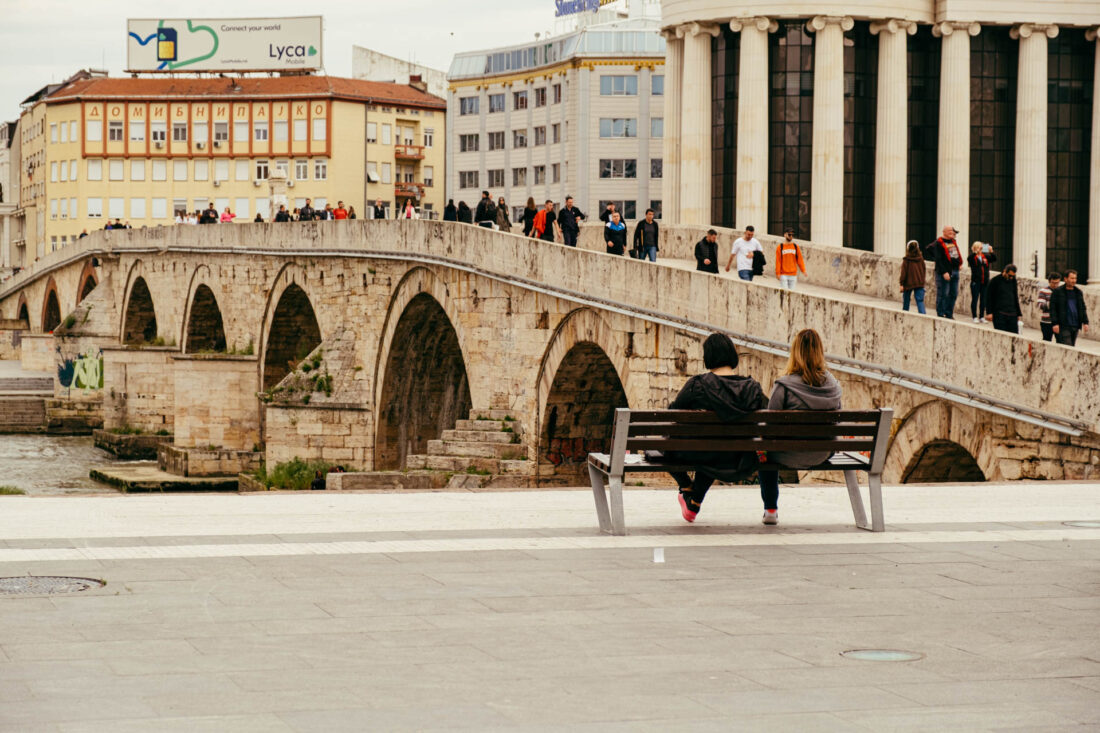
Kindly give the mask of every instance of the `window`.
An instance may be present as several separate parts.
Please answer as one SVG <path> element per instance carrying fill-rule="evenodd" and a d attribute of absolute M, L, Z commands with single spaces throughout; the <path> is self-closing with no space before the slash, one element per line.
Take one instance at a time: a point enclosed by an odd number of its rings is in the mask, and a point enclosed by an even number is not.
<path fill-rule="evenodd" d="M 559 83 L 557 83 L 552 86 L 553 92 L 553 103 L 558 104 L 562 102 L 562 85 Z"/>
<path fill-rule="evenodd" d="M 559 143 L 561 140 L 561 127 L 560 123 L 554 123 L 552 126 L 552 143 Z"/>
<path fill-rule="evenodd" d="M 262 213 L 266 216 L 272 216 L 270 198 L 268 197 L 258 197 L 256 200 L 256 213 Z"/>
<path fill-rule="evenodd" d="M 637 87 L 637 75 L 604 75 L 600 77 L 600 92 L 601 96 L 636 96 L 638 92 Z"/>
<path fill-rule="evenodd" d="M 172 138 L 173 142 L 187 142 L 187 127 L 186 123 L 172 123 Z"/>
<path fill-rule="evenodd" d="M 615 204 L 616 210 L 620 212 L 622 220 L 637 218 L 637 210 L 636 201 L 630 200 L 626 201 L 618 200 L 601 200 L 599 203 L 599 210 L 602 211 L 606 210 L 608 204 L 612 203 Z"/>
<path fill-rule="evenodd" d="M 284 120 L 278 120 L 273 123 L 274 140 L 277 142 L 284 142 L 288 141 L 288 122 Z"/>
<path fill-rule="evenodd" d="M 208 123 L 204 121 L 193 123 L 192 132 L 193 140 L 198 143 L 206 143 L 208 139 L 209 133 Z"/>
<path fill-rule="evenodd" d="M 131 159 L 130 164 L 130 181 L 145 181 L 145 161 L 140 159 Z"/>
<path fill-rule="evenodd" d="M 321 181 L 327 180 L 327 159 L 316 159 L 314 162 L 314 179 Z"/>
<path fill-rule="evenodd" d="M 235 163 L 235 172 L 234 177 L 236 181 L 247 181 L 250 179 L 249 160 L 237 160 Z"/>
<path fill-rule="evenodd" d="M 50 124 L 50 143 L 58 143 L 58 135 L 57 124 Z"/>
<path fill-rule="evenodd" d="M 188 164 L 186 160 L 175 160 L 173 163 L 173 181 L 188 181 Z"/>
<path fill-rule="evenodd" d="M 269 177 L 269 162 L 266 160 L 255 160 L 255 180 L 267 180 Z"/>
<path fill-rule="evenodd" d="M 67 122 L 62 122 L 59 126 L 60 138 L 60 142 L 64 143 L 68 142 L 68 130 L 69 128 Z"/>
<path fill-rule="evenodd" d="M 599 163 L 599 176 L 602 179 L 615 178 L 624 178 L 631 179 L 636 178 L 636 159 L 601 159 Z"/>
<path fill-rule="evenodd" d="M 376 162 L 367 162 L 367 179 L 369 183 L 378 183 L 380 179 L 378 172 L 378 166 Z"/>
<path fill-rule="evenodd" d="M 239 121 L 234 121 L 234 142 L 244 143 L 249 141 L 249 126 L 247 121 L 237 120 Z"/>
<path fill-rule="evenodd" d="M 151 215 L 153 219 L 164 219 L 168 218 L 167 198 L 153 198 L 151 201 Z"/>
<path fill-rule="evenodd" d="M 473 152 L 479 150 L 479 134 L 463 134 L 459 136 L 460 152 Z"/>
<path fill-rule="evenodd" d="M 228 122 L 223 121 L 221 122 L 215 122 L 213 130 L 213 138 L 215 142 L 223 142 L 228 141 Z"/>
<path fill-rule="evenodd" d="M 87 174 L 86 179 L 89 181 L 101 181 L 103 173 L 102 168 L 103 161 L 98 159 L 89 159 L 87 162 Z"/>
<path fill-rule="evenodd" d="M 392 175 L 392 164 L 388 163 L 381 163 L 381 175 L 383 184 L 389 184 L 393 182 Z"/>
<path fill-rule="evenodd" d="M 663 158 L 652 158 L 651 163 L 650 178 L 657 179 L 663 178 Z"/>
<path fill-rule="evenodd" d="M 60 201 L 60 218 L 64 219 L 68 218 L 68 209 L 69 199 L 63 197 Z"/>
<path fill-rule="evenodd" d="M 513 132 L 513 148 L 527 148 L 527 130 L 517 130 Z"/>
<path fill-rule="evenodd" d="M 633 118 L 600 118 L 600 138 L 632 138 L 637 137 L 637 120 Z"/>
<path fill-rule="evenodd" d="M 58 199 L 49 199 L 50 219 L 52 220 L 56 220 L 58 216 Z"/>
<path fill-rule="evenodd" d="M 526 167 L 512 169 L 513 186 L 525 186 L 527 182 L 527 171 Z"/>
<path fill-rule="evenodd" d="M 543 107 L 547 105 L 547 89 L 544 87 L 535 90 L 535 107 Z"/>
<path fill-rule="evenodd" d="M 434 128 L 425 128 L 423 131 L 423 144 L 425 148 L 432 148 L 434 143 Z"/>
<path fill-rule="evenodd" d="M 50 182 L 58 182 L 58 166 L 57 162 L 50 162 Z"/>
<path fill-rule="evenodd" d="M 113 197 L 108 199 L 108 217 L 114 219 L 119 219 L 125 217 L 125 199 L 120 197 Z"/>
<path fill-rule="evenodd" d="M 308 175 L 309 161 L 304 159 L 299 159 L 295 161 L 295 174 L 294 178 L 297 180 L 308 180 Z"/>
<path fill-rule="evenodd" d="M 251 217 L 250 208 L 250 199 L 238 197 L 234 201 L 233 212 L 236 216 L 238 221 L 249 221 Z"/>
<path fill-rule="evenodd" d="M 129 124 L 130 134 L 130 140 L 133 142 L 145 142 L 145 124 L 144 120 L 131 120 Z"/>
<path fill-rule="evenodd" d="M 489 188 L 500 188 L 504 186 L 504 169 L 493 169 L 487 171 L 488 180 L 487 184 Z"/>
<path fill-rule="evenodd" d="M 56 251 L 58 247 L 58 236 L 51 236 L 51 251 Z"/>
<path fill-rule="evenodd" d="M 664 122 L 663 118 L 651 118 L 651 130 L 650 134 L 652 138 L 663 138 Z"/>
<path fill-rule="evenodd" d="M 294 134 L 294 141 L 307 141 L 307 121 L 303 119 L 295 119 L 293 124 Z"/>
<path fill-rule="evenodd" d="M 654 209 L 655 219 L 660 219 L 662 216 L 662 200 L 651 200 L 649 208 Z"/>
<path fill-rule="evenodd" d="M 113 142 L 120 142 L 124 140 L 124 136 L 123 121 L 110 121 L 108 124 L 108 141 Z M 56 130 L 51 126 L 51 130 L 56 136 Z"/>
<path fill-rule="evenodd" d="M 399 127 L 399 138 L 405 145 L 410 146 L 415 144 L 416 128 L 413 126 L 408 126 L 404 127 Z M 404 138 L 400 137 L 402 134 Z"/>
<path fill-rule="evenodd" d="M 74 160 L 70 160 L 69 167 L 69 180 L 74 181 L 78 181 L 78 169 L 77 160 L 73 159 Z"/>
<path fill-rule="evenodd" d="M 534 128 L 534 145 L 537 146 L 545 145 L 547 140 L 546 133 L 546 126 L 538 126 Z"/>
<path fill-rule="evenodd" d="M 505 112 L 505 96 L 502 92 L 498 94 L 491 94 L 488 96 L 489 104 L 489 112 L 492 113 Z"/>
<path fill-rule="evenodd" d="M 316 118 L 312 120 L 312 139 L 316 141 L 324 141 L 327 137 L 327 119 L 323 118 Z"/>
<path fill-rule="evenodd" d="M 256 141 L 267 141 L 269 138 L 269 130 L 267 121 L 255 121 L 253 125 L 254 139 Z"/>
<path fill-rule="evenodd" d="M 479 114 L 479 97 L 466 97 L 460 99 L 460 116 Z"/>
<path fill-rule="evenodd" d="M 522 91 L 516 92 L 513 93 L 513 110 L 523 110 L 528 108 L 528 94 L 526 90 Z"/>
<path fill-rule="evenodd" d="M 167 181 L 167 162 L 163 159 L 151 161 L 152 167 L 152 172 L 151 179 L 154 181 Z"/>
<path fill-rule="evenodd" d="M 546 184 L 546 165 L 538 165 L 534 167 L 534 185 Z"/>
<path fill-rule="evenodd" d="M 209 160 L 196 159 L 194 162 L 194 181 L 207 181 L 209 178 Z"/>
<path fill-rule="evenodd" d="M 102 141 L 102 122 L 99 120 L 87 120 L 86 123 L 85 139 L 90 142 L 97 142 Z"/>
<path fill-rule="evenodd" d="M 67 161 L 61 161 L 59 165 L 59 181 L 64 182 L 68 180 L 68 170 L 69 166 Z"/>
<path fill-rule="evenodd" d="M 75 120 L 69 122 L 70 128 L 70 138 L 71 142 L 78 142 L 77 123 Z"/>
<path fill-rule="evenodd" d="M 389 124 L 382 124 L 382 144 L 387 146 L 392 144 L 392 126 Z"/>
<path fill-rule="evenodd" d="M 86 209 L 88 218 L 101 218 L 103 214 L 102 203 L 102 199 L 98 197 L 87 198 Z"/>
<path fill-rule="evenodd" d="M 71 197 L 69 200 L 69 210 L 71 218 L 75 219 L 78 218 L 78 206 L 76 197 Z"/>
<path fill-rule="evenodd" d="M 154 121 L 150 123 L 150 138 L 152 142 L 160 142 L 162 143 L 166 141 L 166 135 L 167 127 L 165 121 Z"/>
<path fill-rule="evenodd" d="M 108 163 L 108 179 L 111 181 L 124 181 L 124 161 L 121 159 L 111 159 Z"/>
<path fill-rule="evenodd" d="M 552 166 L 552 182 L 556 183 L 560 182 L 560 169 L 561 167 L 559 163 L 554 163 Z"/>
<path fill-rule="evenodd" d="M 492 151 L 504 149 L 505 145 L 504 135 L 504 131 L 498 131 L 496 132 L 491 132 L 487 133 L 488 150 Z"/>
<path fill-rule="evenodd" d="M 651 93 L 655 96 L 664 96 L 664 75 L 659 74 L 651 76 Z"/>
<path fill-rule="evenodd" d="M 479 187 L 478 178 L 478 171 L 459 171 L 459 185 L 460 189 L 475 189 Z"/>
<path fill-rule="evenodd" d="M 132 219 L 144 219 L 146 216 L 146 200 L 143 198 L 130 198 L 130 215 Z"/>
<path fill-rule="evenodd" d="M 423 183 L 425 187 L 432 187 L 434 184 L 434 166 L 425 166 L 423 170 Z"/>
<path fill-rule="evenodd" d="M 374 122 L 367 122 L 367 128 L 366 139 L 368 143 L 372 143 L 372 144 L 377 142 L 377 129 L 378 125 Z"/>

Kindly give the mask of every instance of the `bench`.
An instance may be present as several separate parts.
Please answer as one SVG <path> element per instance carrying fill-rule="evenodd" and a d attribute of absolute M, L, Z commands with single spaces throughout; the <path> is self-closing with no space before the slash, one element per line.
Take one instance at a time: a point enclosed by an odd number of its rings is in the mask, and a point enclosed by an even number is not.
<path fill-rule="evenodd" d="M 681 410 L 632 410 L 619 408 L 615 412 L 610 453 L 589 453 L 588 466 L 601 531 L 617 535 L 626 535 L 622 498 L 622 485 L 626 473 L 651 473 L 694 470 L 697 464 L 650 460 L 634 451 L 670 451 L 743 452 L 747 451 L 834 452 L 827 461 L 804 471 L 843 471 L 856 527 L 878 533 L 884 530 L 881 479 L 891 427 L 892 409 L 861 411 L 759 411 L 748 414 L 735 423 L 722 423 L 714 412 Z M 868 473 L 872 521 L 868 525 L 857 476 L 857 471 Z M 786 467 L 775 463 L 760 463 L 761 468 L 778 470 Z"/>

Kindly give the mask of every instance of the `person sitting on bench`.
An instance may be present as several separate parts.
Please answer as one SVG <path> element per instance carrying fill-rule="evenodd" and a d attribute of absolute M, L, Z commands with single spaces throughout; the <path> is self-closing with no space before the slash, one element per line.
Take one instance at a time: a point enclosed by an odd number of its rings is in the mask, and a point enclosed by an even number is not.
<path fill-rule="evenodd" d="M 760 384 L 753 378 L 734 374 L 739 361 L 733 342 L 728 336 L 716 333 L 708 337 L 703 344 L 703 361 L 708 371 L 689 379 L 668 408 L 678 410 L 713 410 L 723 422 L 733 422 L 747 413 L 765 408 L 766 400 Z M 694 522 L 707 492 L 718 477 L 725 481 L 738 480 L 731 474 L 742 473 L 748 476 L 755 467 L 755 454 L 688 452 L 666 457 L 667 459 L 693 463 L 697 466 L 693 480 L 686 472 L 671 472 L 679 488 L 678 499 L 684 520 Z"/>
<path fill-rule="evenodd" d="M 841 388 L 838 382 L 826 368 L 823 344 L 819 335 L 814 329 L 804 329 L 797 334 L 792 342 L 786 371 L 775 383 L 767 409 L 772 410 L 805 410 L 824 411 L 841 409 Z M 777 505 L 779 490 L 779 471 L 760 469 L 759 479 L 764 506 L 763 525 L 774 525 L 778 523 Z M 833 453 L 827 450 L 820 452 L 772 452 L 767 455 L 767 463 L 777 463 L 792 469 L 809 468 L 827 461 Z"/>

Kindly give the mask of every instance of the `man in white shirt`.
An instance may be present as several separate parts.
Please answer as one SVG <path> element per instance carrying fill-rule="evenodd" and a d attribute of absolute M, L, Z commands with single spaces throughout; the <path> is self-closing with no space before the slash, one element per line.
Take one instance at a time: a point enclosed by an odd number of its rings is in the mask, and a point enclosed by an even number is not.
<path fill-rule="evenodd" d="M 735 241 L 732 247 L 731 253 L 725 269 L 729 272 L 736 259 L 738 277 L 742 280 L 751 282 L 753 278 L 753 251 L 763 251 L 760 242 L 754 237 L 755 231 L 753 226 L 748 226 L 745 231 L 743 237 Z"/>

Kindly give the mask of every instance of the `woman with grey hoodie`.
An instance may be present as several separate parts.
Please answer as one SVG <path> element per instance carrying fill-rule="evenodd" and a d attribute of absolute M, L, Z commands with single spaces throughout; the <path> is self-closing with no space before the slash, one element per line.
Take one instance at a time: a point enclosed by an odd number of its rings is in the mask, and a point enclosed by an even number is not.
<path fill-rule="evenodd" d="M 822 341 L 818 333 L 812 329 L 804 329 L 797 334 L 792 343 L 787 367 L 783 376 L 776 381 L 767 410 L 839 410 L 841 406 L 841 389 L 839 383 L 826 368 Z M 788 468 L 809 468 L 827 461 L 832 452 L 827 450 L 819 452 L 770 452 L 759 471 L 759 479 L 765 510 L 762 522 L 766 525 L 778 524 L 777 508 L 779 489 L 778 470 L 770 470 L 762 467 L 774 462 Z"/>

